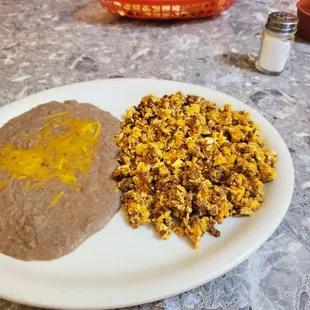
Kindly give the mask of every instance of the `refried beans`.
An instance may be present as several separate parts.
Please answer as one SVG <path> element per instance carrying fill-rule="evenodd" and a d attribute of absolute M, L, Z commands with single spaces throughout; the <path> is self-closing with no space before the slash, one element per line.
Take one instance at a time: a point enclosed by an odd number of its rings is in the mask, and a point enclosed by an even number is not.
<path fill-rule="evenodd" d="M 120 203 L 115 181 L 110 177 L 117 166 L 115 159 L 117 148 L 113 140 L 116 133 L 120 128 L 120 121 L 110 114 L 90 104 L 80 104 L 75 101 L 65 101 L 64 103 L 56 102 L 51 102 L 39 106 L 11 120 L 0 129 L 0 252 L 21 260 L 49 260 L 58 258 L 73 251 L 86 239 L 103 228 L 119 209 Z"/>

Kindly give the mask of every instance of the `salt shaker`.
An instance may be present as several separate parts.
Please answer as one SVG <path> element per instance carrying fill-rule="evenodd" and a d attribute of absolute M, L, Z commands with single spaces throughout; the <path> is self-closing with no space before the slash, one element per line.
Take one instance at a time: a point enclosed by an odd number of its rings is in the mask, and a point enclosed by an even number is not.
<path fill-rule="evenodd" d="M 294 40 L 295 34 L 297 30 L 298 19 L 294 14 L 283 12 L 274 12 L 269 15 L 262 38 L 261 48 L 259 54 L 256 59 L 256 68 L 262 72 L 266 74 L 273 75 L 277 75 L 284 71 L 285 68 L 290 55 L 291 47 Z"/>

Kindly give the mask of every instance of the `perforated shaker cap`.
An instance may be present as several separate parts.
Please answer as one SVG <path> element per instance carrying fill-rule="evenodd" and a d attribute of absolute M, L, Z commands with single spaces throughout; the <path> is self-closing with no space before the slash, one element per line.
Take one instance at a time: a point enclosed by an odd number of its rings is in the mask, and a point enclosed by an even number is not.
<path fill-rule="evenodd" d="M 272 31 L 282 34 L 292 34 L 296 33 L 297 29 L 298 20 L 297 16 L 291 13 L 283 12 L 273 12 L 268 16 L 268 20 L 266 26 L 266 28 Z"/>

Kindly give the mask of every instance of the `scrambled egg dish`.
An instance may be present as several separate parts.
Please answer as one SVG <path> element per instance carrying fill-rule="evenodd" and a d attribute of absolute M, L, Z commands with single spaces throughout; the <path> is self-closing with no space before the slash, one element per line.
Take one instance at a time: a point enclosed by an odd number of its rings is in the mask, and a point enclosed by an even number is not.
<path fill-rule="evenodd" d="M 120 164 L 112 176 L 118 181 L 118 187 L 123 193 L 122 204 L 127 213 L 128 221 L 134 229 L 145 223 L 152 223 L 160 237 L 167 240 L 173 232 L 180 236 L 187 235 L 196 249 L 204 233 L 208 232 L 218 237 L 220 233 L 215 227 L 215 223 L 222 223 L 223 219 L 230 216 L 252 215 L 263 205 L 263 183 L 274 179 L 277 156 L 275 152 L 265 147 L 265 141 L 260 136 L 259 126 L 250 120 L 250 113 L 242 111 L 233 111 L 228 103 L 217 110 L 216 104 L 201 97 L 192 95 L 185 97 L 179 93 L 161 98 L 150 95 L 143 98 L 140 104 L 127 110 L 120 132 L 115 136 L 115 141 L 120 150 L 117 159 Z"/>

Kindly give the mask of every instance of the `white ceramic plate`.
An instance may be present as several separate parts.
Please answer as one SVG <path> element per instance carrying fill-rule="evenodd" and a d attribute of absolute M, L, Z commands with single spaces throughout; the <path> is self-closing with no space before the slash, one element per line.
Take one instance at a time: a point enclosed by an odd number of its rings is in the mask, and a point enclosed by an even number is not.
<path fill-rule="evenodd" d="M 269 122 L 256 111 L 238 100 L 219 92 L 198 86 L 169 81 L 128 79 L 114 79 L 112 80 L 100 80 L 70 85 L 48 90 L 28 97 L 0 109 L 0 126 L 12 118 L 40 104 L 53 100 L 61 101 L 75 98 L 80 102 L 88 102 L 108 111 L 120 118 L 127 108 L 140 102 L 141 97 L 149 93 L 159 96 L 181 91 L 185 94 L 197 94 L 214 101 L 219 105 L 229 103 L 237 110 L 246 110 L 250 112 L 253 120 L 261 126 L 262 135 L 269 141 L 270 145 L 279 155 L 276 179 L 265 186 L 265 205 L 252 218 L 229 218 L 219 227 L 222 233 L 220 238 L 205 235 L 198 250 L 194 250 L 186 240 L 173 236 L 167 241 L 159 240 L 151 227 L 146 226 L 134 231 L 125 221 L 121 210 L 104 229 L 90 238 L 71 254 L 51 262 L 22 262 L 0 254 L 0 297 L 21 303 L 59 309 L 107 309 L 140 304 L 160 299 L 183 292 L 203 284 L 225 273 L 243 261 L 267 240 L 281 222 L 290 203 L 293 190 L 294 177 L 292 161 L 286 146 L 279 134 Z"/>

